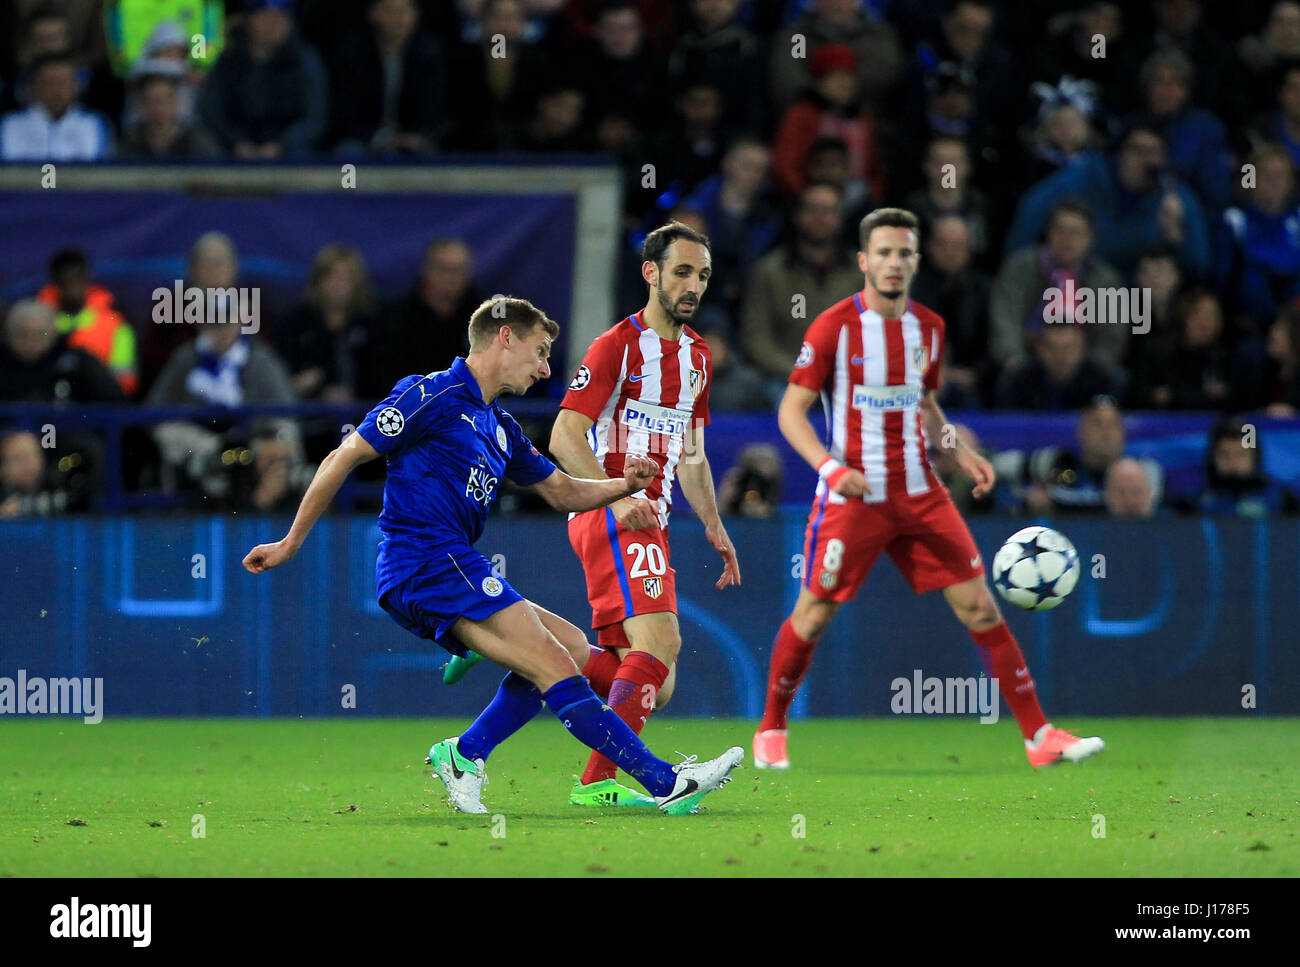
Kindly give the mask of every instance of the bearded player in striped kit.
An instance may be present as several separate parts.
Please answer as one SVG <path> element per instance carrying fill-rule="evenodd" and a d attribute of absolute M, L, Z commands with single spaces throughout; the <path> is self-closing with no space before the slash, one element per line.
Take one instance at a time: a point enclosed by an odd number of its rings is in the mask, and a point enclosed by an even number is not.
<path fill-rule="evenodd" d="M 822 312 L 809 326 L 779 410 L 779 428 L 795 451 L 818 470 L 819 480 L 805 538 L 805 577 L 793 611 L 781 627 L 774 642 L 764 716 L 752 744 L 757 767 L 787 769 L 788 708 L 810 665 L 815 645 L 841 605 L 855 595 L 881 551 L 886 551 L 917 594 L 939 589 L 968 632 L 1021 728 L 1029 761 L 1033 767 L 1086 758 L 1105 748 L 1099 737 L 1081 738 L 1049 724 L 1040 706 L 1024 658 L 988 587 L 978 549 L 947 491 L 931 469 L 927 449 L 932 439 L 952 450 L 959 467 L 975 481 L 974 495 L 980 497 L 994 487 L 995 475 L 990 463 L 943 428 L 947 421 L 936 399 L 944 335 L 943 318 L 907 297 L 919 260 L 919 223 L 914 213 L 885 207 L 872 212 L 860 222 L 858 263 L 865 276 L 865 288 Z M 828 415 L 829 451 L 809 421 L 808 410 L 820 395 Z"/>

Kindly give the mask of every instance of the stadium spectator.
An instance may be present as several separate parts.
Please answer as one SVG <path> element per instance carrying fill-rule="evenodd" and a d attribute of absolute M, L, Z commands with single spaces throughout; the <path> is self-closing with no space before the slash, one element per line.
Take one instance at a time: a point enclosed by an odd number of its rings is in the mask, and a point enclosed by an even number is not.
<path fill-rule="evenodd" d="M 678 0 L 632 0 L 632 7 L 636 11 L 640 25 L 639 30 L 643 35 L 651 53 L 661 60 L 667 57 L 678 34 L 681 7 Z M 580 43 L 596 39 L 602 28 L 601 18 L 611 4 L 611 0 L 567 0 L 563 4 L 563 15 L 570 37 Z M 622 0 L 613 0 L 613 6 L 623 6 Z M 620 28 L 628 23 L 622 20 Z M 536 4 L 540 0 L 528 0 Z"/>
<path fill-rule="evenodd" d="M 1224 416 L 1210 430 L 1206 454 L 1204 487 L 1194 502 L 1183 504 L 1181 509 L 1219 516 L 1235 516 L 1259 519 L 1281 513 L 1294 514 L 1298 508 L 1295 496 L 1264 474 L 1262 443 L 1258 435 L 1258 428 L 1233 416 Z"/>
<path fill-rule="evenodd" d="M 1025 162 L 1022 184 L 1032 184 L 1052 175 L 1086 154 L 1101 149 L 1101 139 L 1093 127 L 1098 108 L 1096 86 L 1090 81 L 1077 79 L 1066 75 L 1055 86 L 1036 81 L 1030 90 L 1041 102 L 1032 128 L 1025 132 L 1023 147 Z"/>
<path fill-rule="evenodd" d="M 1154 329 L 1144 340 L 1151 338 L 1151 343 L 1129 372 L 1127 400 L 1130 407 L 1146 409 L 1197 410 L 1221 409 L 1231 401 L 1231 358 L 1223 342 L 1223 314 L 1218 299 L 1210 289 L 1197 286 L 1184 291 L 1176 299 L 1171 320 L 1172 333 L 1161 333 Z"/>
<path fill-rule="evenodd" d="M 1162 50 L 1150 55 L 1142 66 L 1139 78 L 1145 105 L 1145 121 L 1161 133 L 1167 147 L 1168 166 L 1181 180 L 1195 191 L 1206 211 L 1218 211 L 1227 204 L 1233 174 L 1224 125 L 1210 113 L 1195 106 L 1192 101 L 1194 74 L 1192 63 L 1178 50 Z"/>
<path fill-rule="evenodd" d="M 1138 256 L 1134 282 L 1138 288 L 1151 291 L 1151 332 L 1155 334 L 1170 334 L 1174 332 L 1171 322 L 1174 299 L 1184 284 L 1183 273 L 1175 251 L 1167 245 L 1156 245 L 1146 249 Z M 1133 351 L 1146 344 L 1130 340 L 1130 360 L 1133 360 Z"/>
<path fill-rule="evenodd" d="M 231 238 L 218 231 L 210 231 L 201 235 L 190 248 L 185 276 L 181 281 L 182 289 L 195 288 L 203 290 L 227 290 L 237 286 L 240 280 L 240 267 L 237 253 Z M 145 327 L 140 340 L 141 392 L 146 395 L 154 379 L 178 348 L 196 335 L 198 327 L 193 325 L 163 324 L 152 324 Z M 170 289 L 173 285 L 172 280 L 162 281 L 162 287 Z"/>
<path fill-rule="evenodd" d="M 1236 78 L 1237 71 L 1233 51 L 1218 32 L 1204 23 L 1205 8 L 1202 0 L 1155 0 L 1152 6 L 1155 20 L 1151 47 L 1155 50 L 1174 50 L 1180 52 L 1191 64 L 1196 65 L 1195 99 L 1219 118 L 1230 118 L 1239 115 L 1241 93 Z"/>
<path fill-rule="evenodd" d="M 36 434 L 25 430 L 8 430 L 0 433 L 0 519 L 46 517 L 64 513 L 75 508 L 75 493 L 61 480 L 57 479 L 47 463 L 45 453 Z"/>
<path fill-rule="evenodd" d="M 131 81 L 137 116 L 135 121 L 123 134 L 119 154 L 124 159 L 176 160 L 216 157 L 221 153 L 220 146 L 208 131 L 192 120 L 187 120 L 182 109 L 182 95 L 184 91 L 184 68 L 173 62 L 161 60 L 137 63 L 138 71 Z"/>
<path fill-rule="evenodd" d="M 283 417 L 256 417 L 246 426 L 234 419 L 221 418 L 199 421 L 167 420 L 154 427 L 154 437 L 163 460 L 165 488 L 172 491 L 197 485 L 205 498 L 224 503 L 237 501 L 245 494 L 240 488 L 250 466 L 274 472 L 263 487 L 252 486 L 258 496 L 255 507 L 269 507 L 282 497 L 302 465 L 302 443 L 294 420 Z M 159 407 L 178 406 L 234 408 L 257 403 L 291 403 L 296 400 L 288 369 L 272 348 L 242 332 L 240 321 L 202 324 L 196 338 L 180 346 L 169 360 L 148 394 L 147 405 Z M 260 456 L 259 450 L 269 447 L 276 453 L 287 452 L 291 468 L 283 475 Z"/>
<path fill-rule="evenodd" d="M 856 93 L 857 73 L 856 57 L 850 47 L 839 44 L 826 44 L 813 55 L 809 71 L 812 82 L 804 95 L 783 112 L 773 142 L 773 178 L 779 189 L 788 196 L 796 196 L 807 182 L 807 168 L 812 146 L 819 137 L 832 136 L 841 139 L 848 149 L 850 177 L 865 181 L 874 197 L 884 197 L 886 193 L 883 164 L 875 121 Z"/>
<path fill-rule="evenodd" d="M 715 289 L 720 291 L 725 310 L 733 319 L 737 317 L 749 274 L 757 261 L 777 243 L 781 226 L 780 214 L 764 197 L 772 153 L 764 143 L 749 137 L 741 137 L 732 142 L 723 158 L 721 173 L 702 183 L 682 203 L 683 207 L 697 210 L 708 224 Z"/>
<path fill-rule="evenodd" d="M 12 112 L 0 120 L 0 161 L 96 161 L 113 155 L 113 136 L 108 122 L 102 115 L 82 108 L 78 103 L 77 68 L 68 53 L 45 54 L 31 65 L 30 76 L 31 105 L 25 110 Z"/>
<path fill-rule="evenodd" d="M 410 374 L 414 360 L 427 371 L 448 369 L 454 359 L 468 352 L 467 323 L 472 314 L 485 298 L 474 282 L 472 252 L 459 238 L 438 238 L 428 246 L 423 257 L 419 276 L 413 288 L 382 312 L 374 369 L 365 388 L 366 398 L 383 398 L 397 381 Z"/>
<path fill-rule="evenodd" d="M 816 0 L 809 12 L 794 23 L 776 32 L 772 37 L 768 65 L 772 108 L 780 114 L 809 87 L 809 59 L 825 44 L 843 44 L 855 53 L 858 76 L 858 91 L 869 111 L 883 108 L 889 91 L 900 78 L 904 62 L 902 47 L 894 27 L 854 0 Z"/>
<path fill-rule="evenodd" d="M 1143 465 L 1136 459 L 1129 457 L 1121 457 L 1112 463 L 1105 473 L 1103 497 L 1105 507 L 1110 517 L 1124 519 L 1147 519 L 1156 516 L 1155 495 L 1150 477 Z"/>
<path fill-rule="evenodd" d="M 161 21 L 147 40 L 143 55 L 132 63 L 127 76 L 128 87 L 125 111 L 121 120 L 123 129 L 130 129 L 140 118 L 140 101 L 139 84 L 145 77 L 162 76 L 173 78 L 176 84 L 176 112 L 179 119 L 185 122 L 195 122 L 198 93 L 203 77 L 200 66 L 209 62 L 190 57 L 190 46 L 181 28 L 173 21 Z"/>
<path fill-rule="evenodd" d="M 1100 291 L 1123 286 L 1123 279 L 1116 269 L 1094 254 L 1094 222 L 1092 213 L 1082 200 L 1067 198 L 1057 201 L 1047 222 L 1044 245 L 1024 248 L 1009 255 L 994 280 L 990 304 L 991 336 L 990 353 L 1000 366 L 1024 354 L 1027 340 L 1045 328 L 1049 306 L 1063 306 L 1065 320 L 1074 321 L 1077 302 L 1086 295 L 1092 299 L 1091 322 L 1099 320 Z M 1128 320 L 1087 326 L 1088 352 L 1112 368 L 1122 365 L 1131 331 Z"/>
<path fill-rule="evenodd" d="M 775 400 L 767 388 L 761 375 L 752 367 L 739 358 L 732 348 L 732 337 L 727 329 L 714 323 L 697 322 L 698 331 L 710 349 L 712 356 L 712 372 L 709 393 L 710 412 L 743 411 L 774 411 Z"/>
<path fill-rule="evenodd" d="M 999 473 L 1005 477 L 1029 513 L 1040 514 L 1059 512 L 1100 512 L 1105 506 L 1104 492 L 1107 470 L 1125 454 L 1126 435 L 1122 414 L 1112 396 L 1098 396 L 1087 403 L 1076 424 L 1076 447 L 1050 446 L 1035 450 L 1026 456 L 1022 451 L 1008 451 L 998 456 Z M 1155 502 L 1163 489 L 1163 475 L 1158 463 L 1145 459 L 1139 462 L 1150 482 Z"/>
<path fill-rule="evenodd" d="M 120 402 L 124 399 L 120 387 L 106 367 L 85 350 L 68 344 L 68 337 L 58 332 L 52 307 L 34 299 L 19 300 L 10 308 L 6 319 L 5 342 L 0 351 L 0 402 L 68 402 L 73 403 Z"/>
<path fill-rule="evenodd" d="M 334 136 L 344 152 L 426 154 L 437 148 L 443 129 L 447 86 L 446 59 L 437 40 L 419 30 L 419 12 L 414 0 L 371 0 L 368 6 L 368 30 L 351 33 L 341 41 L 334 62 L 335 82 L 333 86 Z"/>
<path fill-rule="evenodd" d="M 675 113 L 670 123 L 663 125 L 661 130 L 648 132 L 644 142 L 646 155 L 655 166 L 657 176 L 649 194 L 654 197 L 671 196 L 680 197 L 718 172 L 730 133 L 724 126 L 722 94 L 717 86 L 707 80 L 687 80 L 675 93 L 672 102 Z"/>
<path fill-rule="evenodd" d="M 1047 219 L 1055 202 L 1070 195 L 1086 198 L 1093 209 L 1098 256 L 1127 273 L 1134 271 L 1137 254 L 1145 247 L 1162 242 L 1174 246 L 1182 263 L 1193 275 L 1202 276 L 1210 265 L 1210 248 L 1202 206 L 1190 189 L 1165 175 L 1166 149 L 1160 132 L 1140 124 L 1131 126 L 1121 141 L 1116 158 L 1092 154 L 1032 187 L 1019 203 L 1004 248 L 1009 254 L 1027 245 Z"/>
<path fill-rule="evenodd" d="M 311 152 L 325 133 L 329 115 L 327 76 L 318 53 L 295 33 L 291 0 L 249 0 L 245 5 L 247 15 L 244 30 L 231 32 L 228 45 L 210 71 L 200 92 L 199 115 L 225 148 L 241 159 L 272 159 Z"/>
<path fill-rule="evenodd" d="M 989 306 L 992 282 L 988 276 L 973 265 L 969 223 L 959 216 L 944 214 L 934 219 L 922 234 L 924 255 L 911 287 L 911 294 L 916 301 L 938 313 L 945 321 L 945 360 L 940 372 L 946 386 L 950 384 L 967 397 L 973 395 L 976 402 L 991 395 L 990 381 L 994 374 L 988 357 L 989 335 Z M 965 397 L 960 401 L 940 393 L 940 404 L 945 410 L 966 408 L 973 401 Z"/>
<path fill-rule="evenodd" d="M 1278 74 L 1300 62 L 1300 4 L 1292 0 L 1279 0 L 1271 6 L 1268 17 L 1259 33 L 1242 37 L 1237 45 L 1238 65 L 1234 74 L 1239 77 L 1249 103 L 1264 103 L 1276 89 Z"/>
<path fill-rule="evenodd" d="M 1286 150 L 1275 143 L 1262 145 L 1248 158 L 1255 175 L 1255 187 L 1240 191 L 1241 203 L 1225 211 L 1219 229 L 1214 279 L 1233 317 L 1237 333 L 1247 335 L 1260 333 L 1276 316 L 1280 306 L 1300 296 L 1300 212 L 1295 191 L 1295 169 Z"/>
<path fill-rule="evenodd" d="M 49 283 L 35 297 L 54 309 L 57 331 L 68 336 L 68 345 L 84 349 L 109 368 L 126 396 L 131 397 L 138 387 L 137 358 L 135 334 L 131 326 L 113 307 L 114 296 L 106 287 L 92 283 L 89 259 L 80 249 L 62 249 L 53 255 L 48 264 Z"/>
<path fill-rule="evenodd" d="M 825 310 L 862 286 L 863 275 L 851 251 L 842 245 L 840 195 L 831 185 L 809 185 L 800 193 L 793 218 L 794 238 L 762 258 L 755 266 L 745 290 L 739 337 L 745 353 L 777 392 L 790 375 L 809 322 Z"/>
<path fill-rule="evenodd" d="M 577 83 L 562 77 L 557 77 L 546 82 L 538 92 L 533 115 L 526 126 L 520 146 L 525 151 L 545 153 L 576 153 L 594 151 L 594 140 L 583 122 L 585 113 L 585 94 Z"/>
<path fill-rule="evenodd" d="M 766 106 L 763 50 L 757 37 L 735 19 L 740 0 L 691 0 L 691 26 L 684 32 L 671 52 L 667 65 L 669 82 L 680 91 L 702 83 L 717 89 L 721 97 L 724 122 L 729 129 L 760 133 L 768 130 L 769 120 Z"/>
<path fill-rule="evenodd" d="M 930 232 L 937 219 L 944 215 L 957 215 L 968 225 L 968 245 L 975 260 L 983 267 L 996 257 L 996 231 L 993 202 L 987 193 L 973 184 L 973 170 L 968 146 L 962 138 L 939 134 L 928 142 L 922 167 L 924 186 L 916 189 L 906 196 L 903 207 L 917 215 L 921 222 L 923 237 Z"/>
<path fill-rule="evenodd" d="M 576 46 L 575 61 L 598 142 L 607 150 L 616 153 L 626 150 L 640 135 L 653 130 L 663 123 L 663 92 L 667 88 L 662 58 L 656 56 L 646 41 L 644 26 L 635 0 L 611 0 L 600 8 L 596 18 L 593 38 Z"/>
<path fill-rule="evenodd" d="M 938 32 L 933 38 L 924 40 L 916 47 L 914 81 L 909 87 L 909 92 L 915 99 L 922 89 L 924 75 L 941 63 L 950 62 L 965 70 L 974 78 L 975 111 L 982 117 L 995 117 L 1022 94 L 1017 85 L 1017 68 L 1012 55 L 995 36 L 995 15 L 993 5 L 983 0 L 957 0 L 948 5 L 945 11 L 938 19 Z M 914 101 L 914 110 L 922 106 Z"/>
<path fill-rule="evenodd" d="M 358 251 L 346 245 L 333 243 L 323 247 L 316 255 L 310 270 L 303 300 L 289 311 L 276 327 L 276 348 L 289 369 L 294 395 L 300 399 L 318 399 L 330 402 L 349 402 L 364 395 L 361 391 L 372 350 L 370 332 L 374 307 L 370 282 L 364 260 Z"/>
<path fill-rule="evenodd" d="M 844 230 L 844 243 L 855 250 L 858 243 L 858 226 L 862 218 L 883 203 L 871 195 L 864 180 L 853 176 L 850 167 L 848 147 L 842 139 L 831 136 L 817 138 L 809 150 L 806 183 L 824 183 L 834 185 L 841 193 Z"/>
<path fill-rule="evenodd" d="M 1253 347 L 1243 347 L 1241 373 L 1237 386 L 1240 409 L 1264 409 L 1271 417 L 1292 418 L 1300 411 L 1300 302 L 1293 302 L 1283 308 L 1269 330 L 1263 354 L 1252 351 Z"/>
<path fill-rule="evenodd" d="M 723 514 L 756 518 L 772 518 L 779 512 L 784 470 L 779 451 L 771 444 L 753 443 L 743 448 L 737 456 L 736 463 L 724 473 L 718 487 L 718 505 Z"/>
<path fill-rule="evenodd" d="M 454 78 L 457 95 L 448 102 L 452 125 L 445 139 L 445 148 L 464 151 L 495 151 L 518 146 L 531 112 L 536 92 L 552 70 L 549 58 L 540 47 L 528 43 L 525 37 L 526 22 L 520 0 L 486 0 L 481 11 L 482 35 L 478 42 L 463 42 L 450 54 L 448 78 Z"/>
<path fill-rule="evenodd" d="M 1077 409 L 1096 395 L 1118 395 L 1121 385 L 1118 374 L 1104 363 L 1087 355 L 1085 331 L 1082 325 L 1064 323 L 1045 326 L 1031 341 L 1032 357 L 1020 357 L 1004 368 L 998 381 L 996 396 L 997 406 L 1002 409 L 1059 411 Z"/>
<path fill-rule="evenodd" d="M 1276 106 L 1259 116 L 1247 127 L 1246 136 L 1255 148 L 1271 141 L 1282 145 L 1286 150 L 1294 166 L 1300 169 L 1300 60 L 1282 72 L 1276 93 Z"/>
<path fill-rule="evenodd" d="M 1112 0 L 1086 0 L 1079 8 L 1048 19 L 1045 34 L 1038 41 L 1036 63 L 1032 70 L 1035 78 L 1055 85 L 1066 75 L 1093 82 L 1098 89 L 1105 112 L 1116 116 L 1125 115 L 1138 108 L 1135 95 L 1139 45 L 1126 27 L 1122 6 Z"/>
<path fill-rule="evenodd" d="M 104 0 L 103 25 L 110 62 L 119 77 L 127 78 L 140 60 L 158 56 L 159 27 L 168 24 L 169 43 L 180 43 L 189 54 L 192 38 L 202 38 L 202 57 L 195 57 L 194 64 L 200 69 L 216 62 L 222 53 L 225 36 L 225 0 Z M 244 3 L 245 10 L 255 8 L 256 4 Z"/>

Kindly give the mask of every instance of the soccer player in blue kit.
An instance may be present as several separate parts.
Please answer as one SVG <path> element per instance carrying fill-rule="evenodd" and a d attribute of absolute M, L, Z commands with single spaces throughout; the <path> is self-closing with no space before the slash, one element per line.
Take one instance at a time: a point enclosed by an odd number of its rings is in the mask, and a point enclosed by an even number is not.
<path fill-rule="evenodd" d="M 496 403 L 501 393 L 521 394 L 551 373 L 547 357 L 560 327 L 527 300 L 501 296 L 479 305 L 469 322 L 470 352 L 445 371 L 406 377 L 321 464 L 303 498 L 289 533 L 280 541 L 252 548 L 242 564 L 256 575 L 291 559 L 353 468 L 382 455 L 388 462 L 376 572 L 378 603 L 400 625 L 462 657 L 468 648 L 510 669 L 492 702 L 463 734 L 434 745 L 427 758 L 446 787 L 452 805 L 461 812 L 487 813 L 481 801 L 487 755 L 547 705 L 573 736 L 610 759 L 647 789 L 660 809 L 675 814 L 694 811 L 701 797 L 725 784 L 744 755 L 740 746 L 704 763 L 692 757 L 674 766 L 654 756 L 619 716 L 599 700 L 581 673 L 590 647 L 582 630 L 528 600 L 492 571 L 489 561 L 472 546 L 481 534 L 502 477 L 535 489 L 551 506 L 563 512 L 581 512 L 610 504 L 650 486 L 658 467 L 648 458 L 630 458 L 622 479 L 587 480 L 568 476 L 534 448 L 514 419 Z"/>

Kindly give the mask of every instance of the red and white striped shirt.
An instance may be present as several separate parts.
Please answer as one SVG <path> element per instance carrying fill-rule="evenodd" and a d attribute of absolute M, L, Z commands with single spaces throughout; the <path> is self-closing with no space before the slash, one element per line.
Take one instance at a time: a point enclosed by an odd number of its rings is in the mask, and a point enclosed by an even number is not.
<path fill-rule="evenodd" d="M 866 307 L 859 291 L 822 312 L 809 327 L 789 381 L 820 393 L 828 417 L 829 449 L 834 458 L 863 472 L 871 491 L 861 499 L 877 502 L 922 494 L 941 486 L 930 464 L 920 402 L 928 391 L 937 390 L 945 327 L 942 318 L 923 305 L 910 301 L 901 319 L 888 319 Z M 824 479 L 818 484 L 818 495 L 826 488 Z"/>
<path fill-rule="evenodd" d="M 686 434 L 691 425 L 707 426 L 710 420 L 708 398 L 711 375 L 711 353 L 706 343 L 687 325 L 676 341 L 665 340 L 644 324 L 640 312 L 621 321 L 593 341 L 560 406 L 580 412 L 594 421 L 587 438 L 598 461 L 610 478 L 623 476 L 625 454 L 648 455 L 661 467 L 656 480 L 640 494 L 658 503 L 661 526 L 666 526 L 671 504 L 676 471 L 683 456 Z"/>

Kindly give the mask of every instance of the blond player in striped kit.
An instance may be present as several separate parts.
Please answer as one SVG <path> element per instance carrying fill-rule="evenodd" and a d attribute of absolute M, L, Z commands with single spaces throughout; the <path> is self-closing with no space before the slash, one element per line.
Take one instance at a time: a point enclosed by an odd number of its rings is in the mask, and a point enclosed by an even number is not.
<path fill-rule="evenodd" d="M 956 434 L 941 432 L 947 421 L 936 400 L 945 324 L 938 315 L 907 297 L 919 263 L 919 222 L 911 212 L 886 207 L 869 213 L 860 224 L 858 261 L 865 277 L 864 288 L 819 314 L 808 329 L 779 410 L 779 427 L 792 448 L 818 471 L 819 481 L 806 532 L 804 582 L 793 611 L 782 625 L 773 645 L 765 713 L 753 741 L 754 763 L 761 768 L 788 769 L 788 709 L 807 672 L 815 645 L 839 608 L 856 594 L 881 551 L 887 552 L 917 594 L 939 589 L 968 632 L 1023 732 L 1027 757 L 1033 767 L 1085 758 L 1104 748 L 1101 738 L 1080 738 L 1050 725 L 1040 706 L 1024 658 L 988 587 L 978 549 L 948 493 L 931 468 L 927 450 L 932 439 L 951 450 L 960 468 L 974 480 L 977 498 L 992 488 L 996 479 L 990 462 L 960 442 Z M 824 444 L 810 421 L 807 410 L 820 397 L 827 413 L 829 440 Z"/>

